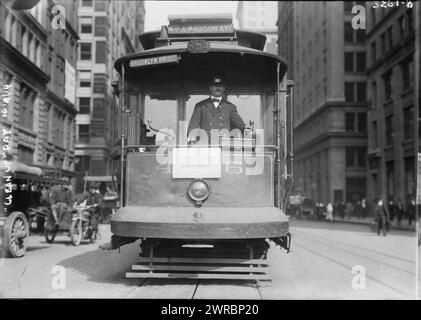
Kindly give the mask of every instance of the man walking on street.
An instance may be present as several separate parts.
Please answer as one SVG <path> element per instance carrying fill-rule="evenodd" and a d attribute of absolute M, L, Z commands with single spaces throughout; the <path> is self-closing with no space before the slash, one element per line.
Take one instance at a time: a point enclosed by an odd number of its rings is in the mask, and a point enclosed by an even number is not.
<path fill-rule="evenodd" d="M 389 214 L 388 214 L 387 210 L 383 205 L 383 200 L 379 199 L 376 206 L 375 211 L 375 216 L 377 220 L 377 233 L 379 236 L 382 231 L 384 237 L 385 235 L 386 237 L 387 229 L 386 231 L 386 226 Z"/>
<path fill-rule="evenodd" d="M 396 205 L 396 209 L 397 221 L 398 226 L 402 225 L 401 224 L 401 220 L 404 213 L 404 207 L 401 199 L 399 198 Z"/>
<path fill-rule="evenodd" d="M 326 208 L 327 215 L 326 218 L 328 221 L 333 221 L 333 207 L 331 203 L 329 202 Z"/>
<path fill-rule="evenodd" d="M 407 206 L 407 210 L 408 222 L 408 226 L 411 226 L 412 224 L 412 222 L 415 218 L 415 200 L 412 198 L 408 204 Z"/>

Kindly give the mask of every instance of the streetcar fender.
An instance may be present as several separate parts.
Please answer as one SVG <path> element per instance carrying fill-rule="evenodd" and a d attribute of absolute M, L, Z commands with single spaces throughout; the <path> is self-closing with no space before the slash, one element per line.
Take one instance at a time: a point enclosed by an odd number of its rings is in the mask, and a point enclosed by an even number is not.
<path fill-rule="evenodd" d="M 122 246 L 136 241 L 139 238 L 131 237 L 125 237 L 114 235 L 112 235 L 111 238 L 111 245 L 110 250 L 114 250 L 117 249 Z"/>
<path fill-rule="evenodd" d="M 275 238 L 270 238 L 275 244 L 282 248 L 286 250 L 287 253 L 291 252 L 290 251 L 292 241 L 292 237 L 290 233 L 289 232 L 284 236 L 283 236 Z"/>

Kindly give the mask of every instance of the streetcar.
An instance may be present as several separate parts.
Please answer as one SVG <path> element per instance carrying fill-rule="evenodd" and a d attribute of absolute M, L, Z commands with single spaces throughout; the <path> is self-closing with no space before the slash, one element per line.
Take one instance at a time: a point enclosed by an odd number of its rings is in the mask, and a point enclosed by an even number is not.
<path fill-rule="evenodd" d="M 271 241 L 286 250 L 290 251 L 289 217 L 284 213 L 292 176 L 287 170 L 288 153 L 287 144 L 287 95 L 292 92 L 292 83 L 286 80 L 287 63 L 285 59 L 263 51 L 266 37 L 262 34 L 233 28 L 232 15 L 172 15 L 168 17 L 169 24 L 156 31 L 138 35 L 144 50 L 120 57 L 115 61 L 114 66 L 119 75 L 118 84 L 114 85 L 115 101 L 118 100 L 120 124 L 119 191 L 121 205 L 111 219 L 111 250 L 140 239 L 140 260 L 125 277 L 194 278 L 264 279 L 266 274 L 263 268 Z M 188 125 L 196 104 L 209 97 L 209 79 L 215 75 L 222 75 L 226 84 L 226 99 L 234 105 L 248 127 L 244 132 L 220 130 L 211 140 L 201 137 L 199 142 L 188 140 Z"/>

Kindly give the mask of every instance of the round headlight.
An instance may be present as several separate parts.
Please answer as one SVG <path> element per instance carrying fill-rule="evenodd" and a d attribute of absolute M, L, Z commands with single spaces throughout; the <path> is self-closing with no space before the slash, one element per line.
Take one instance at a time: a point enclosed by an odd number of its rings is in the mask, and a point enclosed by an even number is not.
<path fill-rule="evenodd" d="M 192 182 L 187 189 L 189 197 L 197 203 L 200 203 L 207 199 L 209 195 L 210 191 L 209 185 L 203 180 L 199 179 L 197 179 Z"/>

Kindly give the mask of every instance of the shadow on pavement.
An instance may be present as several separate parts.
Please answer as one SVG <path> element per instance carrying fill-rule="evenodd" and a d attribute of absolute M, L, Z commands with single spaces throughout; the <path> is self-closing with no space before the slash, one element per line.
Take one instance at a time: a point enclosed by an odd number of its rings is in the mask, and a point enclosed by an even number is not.
<path fill-rule="evenodd" d="M 36 245 L 30 245 L 26 250 L 26 252 L 29 252 L 39 250 L 50 248 L 50 246 Z"/>
<path fill-rule="evenodd" d="M 73 270 L 88 276 L 88 281 L 106 283 L 119 283 L 133 286 L 136 280 L 125 278 L 125 273 L 131 269 L 131 265 L 137 262 L 139 250 L 139 244 L 137 240 L 135 243 L 129 244 L 120 248 L 120 254 L 118 250 L 106 251 L 99 248 L 93 251 L 86 252 L 61 261 L 58 264 L 68 269 Z"/>

